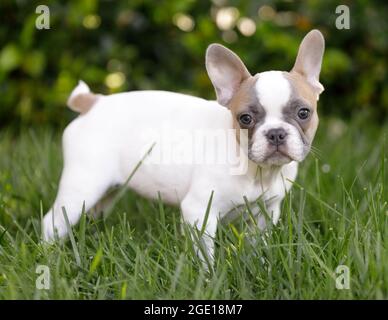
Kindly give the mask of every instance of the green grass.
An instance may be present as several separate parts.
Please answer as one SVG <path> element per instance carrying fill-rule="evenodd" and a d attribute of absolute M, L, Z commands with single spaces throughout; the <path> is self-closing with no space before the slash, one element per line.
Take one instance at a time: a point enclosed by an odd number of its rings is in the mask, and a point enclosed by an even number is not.
<path fill-rule="evenodd" d="M 361 117 L 346 123 L 334 119 L 322 119 L 315 144 L 320 150 L 318 159 L 312 155 L 302 164 L 296 184 L 285 200 L 279 224 L 271 229 L 264 243 L 258 232 L 250 231 L 242 219 L 219 227 L 216 239 L 216 261 L 214 274 L 206 274 L 200 267 L 200 262 L 193 252 L 191 240 L 180 232 L 180 217 L 178 209 L 147 200 L 129 192 L 118 202 L 109 218 L 95 221 L 83 214 L 80 224 L 73 228 L 74 242 L 69 240 L 49 246 L 40 245 L 40 217 L 49 207 L 54 199 L 62 163 L 59 134 L 46 129 L 26 131 L 15 139 L 7 132 L 0 133 L 0 299 L 200 299 L 361 299 L 388 299 L 388 259 L 387 148 L 386 138 L 387 126 L 367 125 Z M 339 264 L 350 267 L 350 290 L 337 290 L 335 284 L 335 269 Z M 35 285 L 37 265 L 48 265 L 51 273 L 50 290 L 38 290 Z"/>

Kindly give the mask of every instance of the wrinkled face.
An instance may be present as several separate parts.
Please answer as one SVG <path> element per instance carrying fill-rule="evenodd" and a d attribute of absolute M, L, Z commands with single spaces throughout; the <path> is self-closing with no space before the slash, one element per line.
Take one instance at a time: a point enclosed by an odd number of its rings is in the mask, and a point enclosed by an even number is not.
<path fill-rule="evenodd" d="M 280 166 L 293 161 L 302 161 L 308 153 L 318 125 L 317 102 L 319 95 L 323 90 L 323 86 L 319 83 L 319 78 L 324 50 L 324 38 L 318 30 L 312 30 L 304 38 L 300 45 L 294 66 L 290 72 L 274 71 L 263 72 L 252 76 L 238 56 L 228 49 L 218 44 L 209 45 L 206 54 L 206 67 L 210 78 L 215 88 L 219 104 L 229 108 L 233 116 L 234 129 L 245 129 L 242 133 L 237 130 L 237 137 L 240 142 L 240 134 L 248 134 L 248 158 L 261 166 L 273 165 Z"/>
<path fill-rule="evenodd" d="M 318 125 L 318 119 L 316 107 L 316 96 L 306 81 L 299 74 L 277 71 L 270 71 L 258 74 L 245 80 L 231 101 L 230 106 L 234 121 L 234 128 L 239 129 L 245 129 L 248 136 L 248 155 L 249 159 L 260 165 L 283 165 L 292 161 L 302 161 L 308 153 Z"/>

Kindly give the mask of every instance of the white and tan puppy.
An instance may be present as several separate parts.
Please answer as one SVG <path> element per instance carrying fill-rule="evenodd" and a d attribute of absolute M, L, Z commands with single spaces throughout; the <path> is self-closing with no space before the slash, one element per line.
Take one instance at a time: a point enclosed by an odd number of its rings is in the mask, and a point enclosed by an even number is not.
<path fill-rule="evenodd" d="M 181 94 L 162 91 L 136 91 L 105 96 L 92 93 L 82 81 L 69 97 L 68 106 L 81 114 L 65 130 L 63 136 L 64 166 L 56 199 L 43 221 L 43 238 L 48 241 L 52 240 L 56 232 L 60 238 L 68 233 L 63 211 L 65 207 L 70 224 L 78 223 L 84 205 L 87 212 L 95 207 L 110 187 L 125 184 L 131 174 L 142 159 L 151 145 L 150 154 L 166 154 L 175 148 L 192 155 L 193 144 L 185 143 L 177 132 L 194 135 L 199 132 L 226 131 L 235 130 L 233 140 L 240 142 L 247 138 L 247 169 L 236 174 L 232 169 L 238 156 L 229 150 L 220 155 L 230 160 L 219 163 L 191 162 L 179 163 L 171 161 L 142 163 L 128 182 L 128 187 L 146 197 L 154 199 L 159 197 L 167 203 L 180 205 L 184 222 L 205 230 L 204 240 L 210 259 L 213 255 L 213 243 L 218 221 L 234 208 L 244 205 L 245 201 L 254 202 L 260 197 L 264 200 L 274 223 L 279 219 L 281 202 L 296 176 L 298 164 L 308 153 L 318 125 L 317 100 L 324 87 L 318 82 L 324 48 L 324 39 L 320 31 L 314 30 L 307 34 L 301 43 L 294 67 L 290 72 L 276 71 L 262 72 L 252 76 L 238 57 L 228 49 L 218 44 L 210 45 L 206 53 L 206 69 L 217 93 L 217 102 Z M 213 195 L 206 225 L 202 226 L 212 191 Z M 148 130 L 163 138 L 164 143 L 155 143 L 155 135 L 145 134 Z M 257 222 L 260 228 L 265 228 L 265 219 L 259 213 Z M 210 148 L 218 149 L 216 138 Z M 208 152 L 209 145 L 201 152 Z"/>

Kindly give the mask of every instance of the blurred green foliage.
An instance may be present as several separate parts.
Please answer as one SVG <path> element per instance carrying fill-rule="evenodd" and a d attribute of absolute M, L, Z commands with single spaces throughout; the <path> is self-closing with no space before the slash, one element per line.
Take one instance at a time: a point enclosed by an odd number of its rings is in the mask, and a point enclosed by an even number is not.
<path fill-rule="evenodd" d="M 207 46 L 214 41 L 226 45 L 240 55 L 252 73 L 273 69 L 288 70 L 292 67 L 300 40 L 311 28 L 318 28 L 325 34 L 327 49 L 325 54 L 321 79 L 326 89 L 320 100 L 321 112 L 349 116 L 354 112 L 365 111 L 376 120 L 385 120 L 388 113 L 388 85 L 387 76 L 388 38 L 387 5 L 382 1 L 359 0 L 355 1 L 234 1 L 230 0 L 196 1 L 189 0 L 71 1 L 16 1 L 2 0 L 0 4 L 2 22 L 0 28 L 0 127 L 10 126 L 16 128 L 32 125 L 50 124 L 56 127 L 63 125 L 76 115 L 65 107 L 67 96 L 80 78 L 86 81 L 94 91 L 105 93 L 142 89 L 158 89 L 178 91 L 214 99 L 215 95 L 205 71 L 204 54 Z M 336 8 L 340 3 L 350 7 L 350 30 L 338 30 L 335 26 Z M 38 30 L 34 24 L 39 15 L 35 11 L 39 4 L 46 4 L 50 10 L 50 30 Z M 230 14 L 221 19 L 219 9 Z M 250 19 L 243 28 L 243 16 Z M 253 20 L 255 29 L 251 36 Z"/>

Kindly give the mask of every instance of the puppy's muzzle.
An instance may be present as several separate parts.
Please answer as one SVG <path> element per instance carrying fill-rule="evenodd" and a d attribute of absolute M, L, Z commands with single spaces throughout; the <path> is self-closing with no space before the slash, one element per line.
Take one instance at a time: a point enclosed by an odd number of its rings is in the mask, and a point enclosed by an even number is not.
<path fill-rule="evenodd" d="M 270 129 L 266 134 L 267 139 L 270 144 L 275 146 L 279 146 L 285 143 L 286 142 L 287 132 L 282 128 L 273 128 L 275 129 Z"/>

